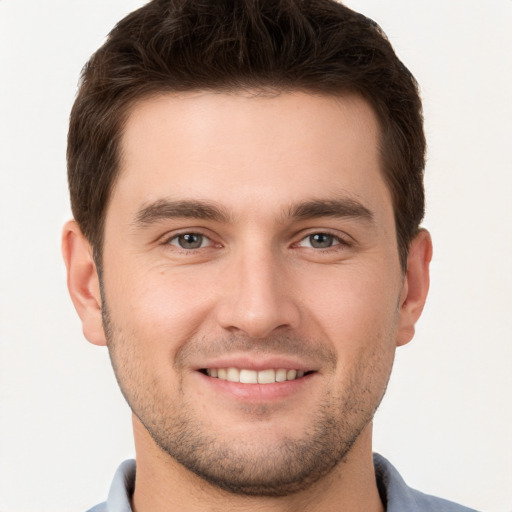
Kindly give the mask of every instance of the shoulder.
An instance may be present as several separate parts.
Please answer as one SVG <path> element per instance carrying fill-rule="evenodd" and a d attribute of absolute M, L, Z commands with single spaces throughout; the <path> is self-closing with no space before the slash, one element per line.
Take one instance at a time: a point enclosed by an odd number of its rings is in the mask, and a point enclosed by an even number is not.
<path fill-rule="evenodd" d="M 444 499 L 433 496 L 411 489 L 411 493 L 412 493 L 418 506 L 419 510 L 424 511 L 451 512 L 478 512 L 475 510 Z"/>
<path fill-rule="evenodd" d="M 130 502 L 135 483 L 136 464 L 134 460 L 126 460 L 120 465 L 115 474 L 110 489 L 107 502 L 98 504 L 86 512 L 132 512 Z"/>
<path fill-rule="evenodd" d="M 409 487 L 392 464 L 383 457 L 374 453 L 374 463 L 377 482 L 380 494 L 387 507 L 387 512 L 478 512 L 474 509 L 468 508 L 444 499 L 425 494 Z"/>
<path fill-rule="evenodd" d="M 87 511 L 88 512 L 108 512 L 107 505 L 106 501 L 102 503 L 97 505 Z"/>

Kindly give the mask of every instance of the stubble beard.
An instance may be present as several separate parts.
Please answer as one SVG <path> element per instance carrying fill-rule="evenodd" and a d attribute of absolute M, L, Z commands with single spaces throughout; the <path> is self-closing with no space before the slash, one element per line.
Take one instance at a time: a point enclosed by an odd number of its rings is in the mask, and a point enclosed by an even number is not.
<path fill-rule="evenodd" d="M 375 372 L 382 373 L 382 368 L 374 368 L 370 365 L 354 369 L 350 380 L 341 393 L 327 392 L 322 402 L 312 411 L 296 411 L 310 416 L 309 426 L 299 438 L 283 437 L 278 444 L 261 443 L 256 445 L 245 439 L 222 439 L 187 402 L 181 384 L 177 395 L 172 395 L 172 403 L 168 396 L 158 392 L 158 381 L 145 371 L 136 352 L 136 346 L 111 319 L 105 301 L 103 301 L 103 321 L 110 356 L 116 377 L 123 394 L 133 412 L 147 430 L 160 449 L 187 469 L 210 484 L 233 494 L 245 496 L 278 497 L 291 495 L 308 488 L 344 461 L 364 428 L 369 424 L 384 394 L 391 368 L 384 377 L 385 381 L 379 395 L 370 393 L 371 386 L 361 387 L 361 379 L 373 379 Z M 291 345 L 286 338 L 281 338 L 271 346 Z"/>

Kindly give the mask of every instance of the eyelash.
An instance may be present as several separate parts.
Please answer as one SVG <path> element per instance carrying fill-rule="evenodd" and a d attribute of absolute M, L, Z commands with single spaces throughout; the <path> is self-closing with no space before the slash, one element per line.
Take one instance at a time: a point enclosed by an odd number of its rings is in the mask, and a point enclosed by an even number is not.
<path fill-rule="evenodd" d="M 353 242 L 348 240 L 348 236 L 344 237 L 326 230 L 327 231 L 314 231 L 309 233 L 301 238 L 297 244 L 293 244 L 297 247 L 301 247 L 300 244 L 315 236 L 322 235 L 326 236 L 331 237 L 335 243 L 329 247 L 321 248 L 317 248 L 309 246 L 304 248 L 316 250 L 317 252 L 328 253 L 333 251 L 337 251 L 349 248 L 353 246 Z"/>
<path fill-rule="evenodd" d="M 193 254 L 199 250 L 208 248 L 216 245 L 221 246 L 220 244 L 216 244 L 209 236 L 199 231 L 185 231 L 180 233 L 174 234 L 170 237 L 168 237 L 163 240 L 163 245 L 172 245 L 174 249 L 182 253 L 187 254 Z M 197 236 L 203 238 L 202 242 L 207 241 L 208 243 L 205 247 L 201 246 L 196 248 L 185 248 L 178 245 L 178 241 L 180 237 L 188 236 Z M 176 244 L 171 243 L 176 240 Z"/>
<path fill-rule="evenodd" d="M 352 247 L 353 243 L 343 237 L 328 231 L 315 231 L 309 233 L 301 238 L 298 242 L 292 245 L 292 247 L 297 248 L 303 247 L 308 249 L 312 249 L 317 252 L 326 253 L 337 251 Z M 207 235 L 199 231 L 187 231 L 175 234 L 167 238 L 163 241 L 163 245 L 172 245 L 174 249 L 184 254 L 193 254 L 197 251 L 215 246 L 222 247 L 222 244 L 217 244 Z M 193 248 L 188 248 L 180 247 L 178 241 L 180 237 L 188 236 L 197 236 L 202 238 L 201 245 L 206 240 L 209 245 Z M 301 244 L 311 238 L 321 235 L 333 238 L 333 244 L 327 247 L 323 247 L 302 246 Z M 171 242 L 176 241 L 176 243 Z"/>

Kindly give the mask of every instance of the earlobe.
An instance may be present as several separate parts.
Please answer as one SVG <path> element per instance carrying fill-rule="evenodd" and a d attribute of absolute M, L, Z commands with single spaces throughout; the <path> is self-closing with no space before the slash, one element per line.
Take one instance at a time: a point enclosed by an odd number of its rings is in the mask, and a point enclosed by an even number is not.
<path fill-rule="evenodd" d="M 409 249 L 407 264 L 407 271 L 404 280 L 402 293 L 400 301 L 399 320 L 397 343 L 397 347 L 407 343 L 413 338 L 415 330 L 415 325 L 421 314 L 427 297 L 429 286 L 429 267 L 433 251 L 431 238 L 429 232 L 422 228 L 411 243 Z"/>
<path fill-rule="evenodd" d="M 75 221 L 71 220 L 65 224 L 62 237 L 62 251 L 67 270 L 67 282 L 70 295 L 76 310 L 82 322 L 83 332 L 88 341 L 97 345 L 107 345 L 102 321 L 100 288 L 97 270 L 92 254 L 92 248 Z"/>

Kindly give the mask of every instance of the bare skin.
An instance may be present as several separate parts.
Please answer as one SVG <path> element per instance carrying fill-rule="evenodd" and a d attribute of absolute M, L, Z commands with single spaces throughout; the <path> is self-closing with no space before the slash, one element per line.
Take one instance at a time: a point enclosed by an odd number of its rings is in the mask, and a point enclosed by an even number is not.
<path fill-rule="evenodd" d="M 358 97 L 335 98 L 296 93 L 255 97 L 244 92 L 229 94 L 202 93 L 161 96 L 141 102 L 131 113 L 124 133 L 122 168 L 107 209 L 103 255 L 103 296 L 88 243 L 73 220 L 64 229 L 64 249 L 70 291 L 89 342 L 108 345 L 117 379 L 133 411 L 138 474 L 132 504 L 135 512 L 254 510 L 282 511 L 384 511 L 376 485 L 372 460 L 371 421 L 387 385 L 396 347 L 410 341 L 427 294 L 431 241 L 427 232 L 422 230 L 411 244 L 406 274 L 400 269 L 391 197 L 380 171 L 377 121 L 370 107 Z M 257 383 L 236 381 L 268 374 L 273 370 L 305 372 L 284 382 Z M 232 381 L 218 377 L 229 367 L 234 370 Z"/>

